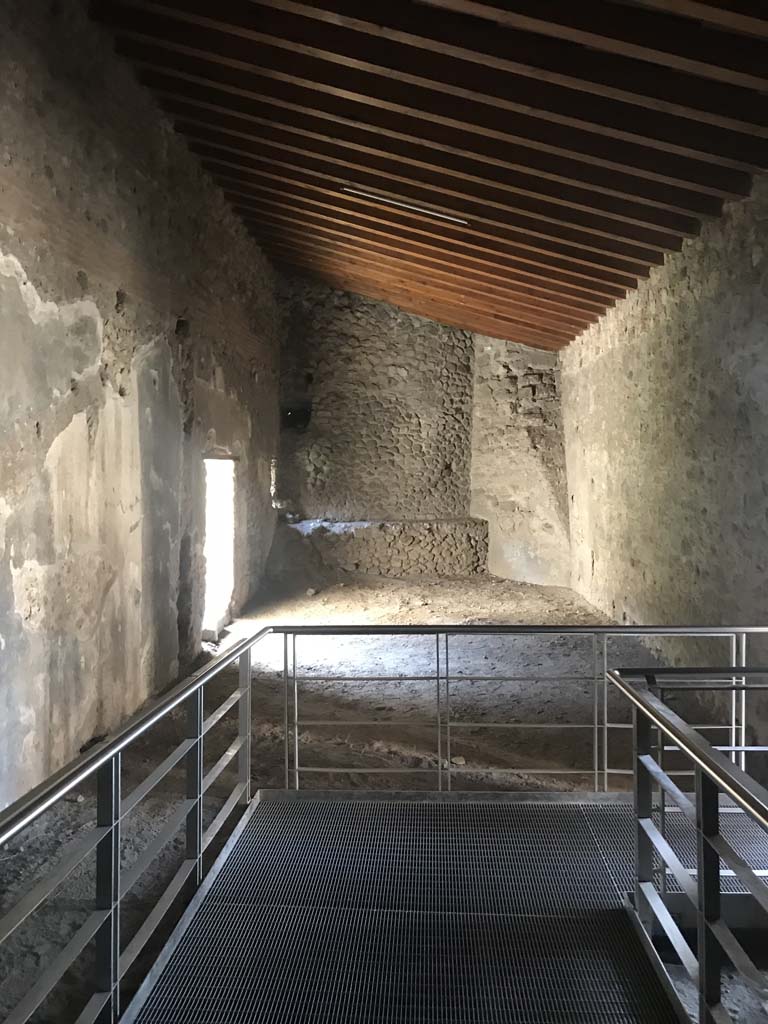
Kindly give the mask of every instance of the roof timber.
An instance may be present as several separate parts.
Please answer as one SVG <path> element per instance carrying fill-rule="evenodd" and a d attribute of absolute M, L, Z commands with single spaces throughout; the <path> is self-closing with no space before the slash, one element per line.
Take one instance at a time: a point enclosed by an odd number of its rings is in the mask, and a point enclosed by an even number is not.
<path fill-rule="evenodd" d="M 748 195 L 752 173 L 768 166 L 768 21 L 741 0 L 460 0 L 216 0 L 93 0 L 94 14 L 113 28 L 118 50 L 130 59 L 248 227 L 274 258 L 340 286 L 394 302 L 412 312 L 542 348 L 560 348 L 697 231 L 702 219 L 719 215 L 722 201 Z"/>

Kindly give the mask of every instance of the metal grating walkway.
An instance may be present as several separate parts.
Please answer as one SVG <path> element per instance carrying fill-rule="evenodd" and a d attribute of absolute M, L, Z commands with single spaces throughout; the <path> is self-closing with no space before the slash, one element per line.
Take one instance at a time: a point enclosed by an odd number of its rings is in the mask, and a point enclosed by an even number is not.
<path fill-rule="evenodd" d="M 267 800 L 257 805 L 136 1019 L 143 1024 L 272 1024 L 276 1022 L 366 1024 L 670 1024 L 676 1020 L 626 915 L 616 883 L 617 817 L 613 806 L 564 803 L 370 801 L 366 800 Z M 601 819 L 607 811 L 609 843 L 600 844 Z"/>

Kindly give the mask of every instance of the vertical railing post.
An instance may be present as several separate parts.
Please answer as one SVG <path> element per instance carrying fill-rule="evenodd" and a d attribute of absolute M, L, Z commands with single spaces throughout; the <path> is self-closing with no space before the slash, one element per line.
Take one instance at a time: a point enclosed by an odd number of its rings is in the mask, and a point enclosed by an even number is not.
<path fill-rule="evenodd" d="M 596 633 L 592 633 L 592 653 L 594 684 L 593 699 L 593 771 L 594 775 L 593 786 L 595 794 L 599 791 L 599 696 L 600 676 L 598 660 L 598 639 Z"/>
<path fill-rule="evenodd" d="M 739 683 L 738 677 L 734 674 L 731 678 L 731 683 L 734 688 L 731 694 L 731 717 L 729 734 L 730 734 L 729 744 L 734 748 L 739 744 L 739 693 L 735 688 Z M 738 641 L 736 632 L 730 635 L 730 667 L 735 668 L 738 664 Z M 739 752 L 732 748 L 729 759 L 735 764 L 740 764 Z"/>
<path fill-rule="evenodd" d="M 294 787 L 296 790 L 300 790 L 300 761 L 299 744 L 300 740 L 299 715 L 299 702 L 298 681 L 296 667 L 296 635 L 294 632 L 291 636 L 292 655 L 291 656 L 293 681 L 294 719 L 293 718 L 294 729 L 294 770 L 295 774 Z"/>
<path fill-rule="evenodd" d="M 246 804 L 250 803 L 251 795 L 251 774 L 252 752 L 251 746 L 252 728 L 252 714 L 251 651 L 250 647 L 240 655 L 239 662 L 239 738 L 241 743 L 238 756 L 238 765 L 239 783 L 244 787 L 240 802 Z"/>
<path fill-rule="evenodd" d="M 639 919 L 647 932 L 651 934 L 653 917 L 651 909 L 641 887 L 643 883 L 653 882 L 654 855 L 652 842 L 641 824 L 641 820 L 652 818 L 653 804 L 653 791 L 652 778 L 641 761 L 641 757 L 650 754 L 652 733 L 650 721 L 642 711 L 635 706 L 633 713 L 634 804 L 635 816 L 636 867 L 635 906 Z"/>
<path fill-rule="evenodd" d="M 186 799 L 193 801 L 186 817 L 186 858 L 195 861 L 195 870 L 190 877 L 193 888 L 197 888 L 202 880 L 203 825 L 202 814 L 203 752 L 203 688 L 199 687 L 186 699 L 187 729 L 187 738 L 194 741 L 190 750 L 186 755 Z"/>
<path fill-rule="evenodd" d="M 121 851 L 120 828 L 121 804 L 121 754 L 116 752 L 98 771 L 96 783 L 97 797 L 97 826 L 109 829 L 96 848 L 96 910 L 108 911 L 108 917 L 98 930 L 96 937 L 96 991 L 110 994 L 100 1018 L 101 1024 L 110 1024 L 118 1019 L 120 1011 L 120 981 L 119 968 L 120 946 L 120 859 Z"/>
<path fill-rule="evenodd" d="M 283 634 L 283 675 L 284 697 L 284 787 L 287 791 L 290 787 L 290 739 L 289 716 L 289 693 L 288 682 L 289 678 L 288 663 L 288 635 L 285 631 Z"/>
<path fill-rule="evenodd" d="M 720 879 L 719 856 L 707 840 L 719 834 L 719 793 L 716 785 L 702 769 L 697 766 L 696 774 L 698 914 L 699 1008 L 699 1024 L 715 1024 L 712 1009 L 721 1002 L 721 970 L 722 952 L 718 941 L 709 925 L 720 919 Z"/>
<path fill-rule="evenodd" d="M 441 685 L 440 660 L 440 633 L 435 633 L 435 685 L 436 707 L 436 747 L 437 759 L 438 791 L 442 791 L 443 787 L 443 773 L 442 740 L 441 734 L 442 724 L 440 691 Z"/>
<path fill-rule="evenodd" d="M 608 634 L 604 633 L 602 638 L 603 642 L 602 646 L 603 664 L 603 720 L 602 724 L 603 736 L 603 788 L 606 793 L 609 788 L 609 752 L 608 701 L 608 680 L 607 676 L 608 668 Z"/>
<path fill-rule="evenodd" d="M 743 748 L 747 743 L 747 691 L 743 689 L 740 695 L 741 699 L 741 710 L 740 733 L 739 743 Z M 747 658 L 747 633 L 742 631 L 739 635 L 739 647 L 738 663 L 740 667 L 746 668 L 748 663 Z M 740 753 L 740 759 L 739 763 L 742 770 L 746 772 L 746 751 L 742 750 Z M 746 675 L 741 678 L 742 684 L 746 685 Z"/>
<path fill-rule="evenodd" d="M 446 632 L 445 637 L 445 655 L 444 659 L 445 665 L 444 671 L 445 681 L 445 708 L 446 730 L 446 749 L 447 771 L 447 789 L 450 793 L 452 786 L 451 761 L 452 752 L 451 749 L 451 712 L 450 679 L 449 640 L 449 636 Z"/>

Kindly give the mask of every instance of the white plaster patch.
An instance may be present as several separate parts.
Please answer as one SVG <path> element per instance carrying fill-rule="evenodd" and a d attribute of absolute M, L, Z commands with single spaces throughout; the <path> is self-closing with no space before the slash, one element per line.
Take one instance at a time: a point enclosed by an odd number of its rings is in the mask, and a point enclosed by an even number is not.
<path fill-rule="evenodd" d="M 10 254 L 5 254 L 0 251 L 0 275 L 16 279 L 21 295 L 33 322 L 37 324 L 45 324 L 57 320 L 69 326 L 84 318 L 92 319 L 96 324 L 99 341 L 103 342 L 103 320 L 97 306 L 92 300 L 82 299 L 60 305 L 50 300 L 44 300 L 29 279 L 22 265 L 16 257 Z"/>

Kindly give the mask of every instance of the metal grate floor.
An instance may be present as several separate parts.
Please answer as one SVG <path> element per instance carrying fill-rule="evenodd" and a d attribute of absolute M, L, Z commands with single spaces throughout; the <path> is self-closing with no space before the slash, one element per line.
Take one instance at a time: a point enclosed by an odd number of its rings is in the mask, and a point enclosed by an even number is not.
<path fill-rule="evenodd" d="M 568 1024 L 673 1024 L 675 1018 L 621 904 L 621 896 L 609 869 L 611 844 L 598 844 L 598 813 L 616 810 L 613 806 L 568 804 L 368 801 L 267 801 L 258 805 L 139 1014 L 140 1024 L 263 1024 L 286 1021 L 311 1024 Z"/>
<path fill-rule="evenodd" d="M 629 891 L 633 885 L 634 849 L 634 816 L 631 807 L 620 805 L 583 805 L 584 813 L 605 856 L 615 883 L 621 891 Z M 768 869 L 768 836 L 761 827 L 740 810 L 732 808 L 720 814 L 720 826 L 723 836 L 739 853 L 750 866 L 756 869 Z M 681 813 L 667 813 L 664 827 L 666 838 L 684 866 L 693 872 L 696 861 L 696 834 L 693 827 Z M 721 892 L 742 893 L 748 892 L 739 879 L 730 874 L 722 874 L 721 879 Z M 680 887 L 674 878 L 668 873 L 668 892 L 681 892 Z M 659 814 L 655 813 L 655 821 L 660 826 Z M 721 871 L 727 871 L 726 865 L 721 861 Z"/>

